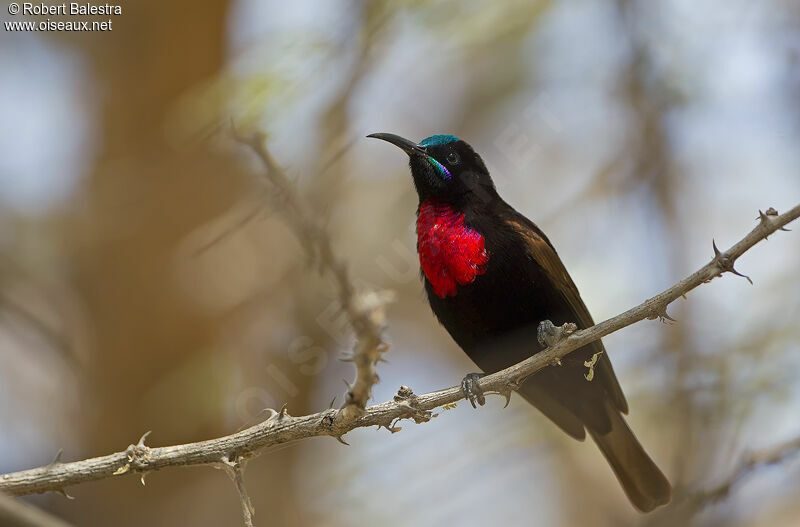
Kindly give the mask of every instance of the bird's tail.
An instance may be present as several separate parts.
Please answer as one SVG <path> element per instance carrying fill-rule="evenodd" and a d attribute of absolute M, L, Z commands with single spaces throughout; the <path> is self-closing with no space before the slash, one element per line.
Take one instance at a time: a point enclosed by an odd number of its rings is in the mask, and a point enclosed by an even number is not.
<path fill-rule="evenodd" d="M 608 408 L 608 414 L 611 421 L 611 428 L 608 433 L 601 435 L 587 427 L 590 434 L 609 463 L 632 504 L 642 512 L 648 512 L 661 505 L 668 503 L 671 498 L 672 487 L 665 476 L 648 455 L 628 426 L 624 418 L 619 411 L 613 408 Z"/>

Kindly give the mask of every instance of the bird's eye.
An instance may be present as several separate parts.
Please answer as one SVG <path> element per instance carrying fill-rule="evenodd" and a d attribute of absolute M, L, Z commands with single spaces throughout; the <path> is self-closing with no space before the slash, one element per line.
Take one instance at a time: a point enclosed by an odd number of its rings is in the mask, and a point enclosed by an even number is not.
<path fill-rule="evenodd" d="M 453 152 L 452 152 L 448 154 L 446 158 L 447 162 L 451 165 L 455 165 L 459 163 L 460 159 L 457 153 Z"/>

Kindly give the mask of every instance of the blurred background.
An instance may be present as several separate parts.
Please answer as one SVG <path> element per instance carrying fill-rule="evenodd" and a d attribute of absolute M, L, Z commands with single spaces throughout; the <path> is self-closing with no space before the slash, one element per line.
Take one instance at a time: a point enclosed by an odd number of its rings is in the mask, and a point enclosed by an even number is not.
<path fill-rule="evenodd" d="M 353 366 L 337 360 L 353 343 L 331 282 L 310 265 L 252 151 L 232 140 L 231 126 L 266 132 L 270 149 L 329 232 L 360 288 L 395 291 L 385 338 L 391 342 L 372 400 L 387 401 L 402 383 L 421 393 L 453 385 L 475 368 L 435 321 L 423 296 L 415 250 L 415 197 L 404 154 L 364 135 L 389 131 L 417 140 L 435 133 L 452 133 L 470 142 L 487 162 L 501 195 L 549 234 L 597 321 L 615 315 L 664 289 L 710 260 L 712 238 L 725 249 L 755 226 L 759 208 L 784 211 L 800 201 L 800 4 L 794 0 L 546 1 L 329 1 L 217 0 L 204 2 L 139 0 L 124 3 L 109 33 L 0 32 L 0 473 L 47 464 L 61 447 L 66 461 L 123 450 L 148 430 L 153 447 L 231 434 L 264 418 L 263 409 L 286 404 L 293 415 L 315 412 L 341 400 Z M 728 274 L 669 307 L 676 324 L 645 321 L 604 339 L 632 409 L 628 421 L 677 489 L 674 504 L 645 517 L 632 510 L 595 445 L 571 441 L 528 405 L 495 397 L 478 412 L 462 403 L 425 425 L 404 424 L 400 434 L 361 428 L 347 435 L 348 448 L 329 438 L 315 438 L 268 452 L 249 463 L 246 478 L 259 525 L 696 525 L 796 525 L 800 512 L 800 458 L 752 471 L 714 501 L 684 498 L 727 483 L 746 454 L 800 436 L 800 235 L 796 229 L 762 242 L 736 263 L 756 284 Z M 226 474 L 207 467 L 171 469 L 149 475 L 145 487 L 133 476 L 68 488 L 75 501 L 52 494 L 27 499 L 76 525 L 240 525 L 239 499 Z"/>

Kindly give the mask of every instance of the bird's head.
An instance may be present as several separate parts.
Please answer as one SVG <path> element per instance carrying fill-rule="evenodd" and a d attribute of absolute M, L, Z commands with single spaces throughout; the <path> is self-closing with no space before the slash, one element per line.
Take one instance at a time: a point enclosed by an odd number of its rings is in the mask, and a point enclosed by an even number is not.
<path fill-rule="evenodd" d="M 475 198 L 485 200 L 496 195 L 493 183 L 484 162 L 468 143 L 452 135 L 434 135 L 415 143 L 392 133 L 376 133 L 366 136 L 383 140 L 395 145 L 408 154 L 410 167 L 415 186 L 421 202 L 431 198 L 452 202 L 464 199 Z"/>

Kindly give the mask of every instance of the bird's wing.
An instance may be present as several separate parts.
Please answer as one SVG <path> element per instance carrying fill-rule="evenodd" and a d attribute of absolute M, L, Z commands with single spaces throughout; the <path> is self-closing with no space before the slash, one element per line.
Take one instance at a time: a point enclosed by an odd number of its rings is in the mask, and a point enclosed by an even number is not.
<path fill-rule="evenodd" d="M 530 255 L 544 271 L 555 289 L 569 308 L 575 318 L 574 322 L 581 328 L 588 328 L 595 324 L 574 283 L 553 246 L 541 230 L 532 222 L 518 213 L 514 217 L 506 220 L 509 226 L 517 232 L 522 238 Z M 599 356 L 595 371 L 595 379 L 601 383 L 605 390 L 611 397 L 615 407 L 624 413 L 628 412 L 627 402 L 603 346 L 602 341 L 598 340 L 585 347 L 591 349 L 591 353 L 604 352 Z"/>

